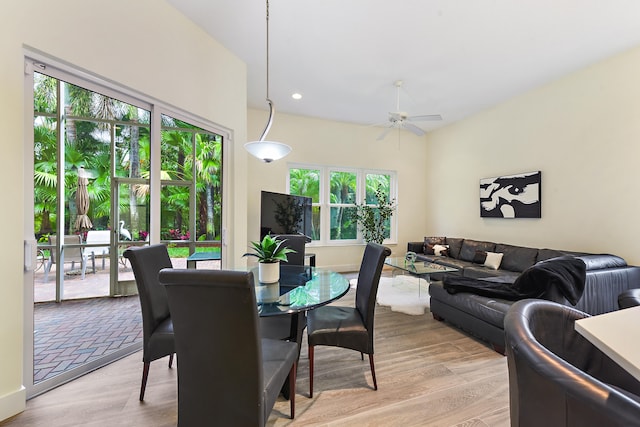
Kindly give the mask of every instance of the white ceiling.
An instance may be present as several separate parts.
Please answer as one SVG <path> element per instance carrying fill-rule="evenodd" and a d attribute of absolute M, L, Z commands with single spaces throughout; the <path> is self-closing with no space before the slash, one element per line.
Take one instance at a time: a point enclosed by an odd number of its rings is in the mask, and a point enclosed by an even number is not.
<path fill-rule="evenodd" d="M 390 111 L 396 111 L 396 90 L 392 83 L 400 79 L 404 81 L 399 108 L 411 115 L 442 114 L 442 122 L 416 122 L 425 132 L 449 124 L 569 73 L 640 44 L 640 0 L 270 0 L 270 96 L 279 112 L 364 124 L 384 123 Z M 262 0 L 167 0 L 175 7 L 248 64 L 248 107 L 266 109 L 266 2 Z M 290 95 L 299 91 L 304 97 L 295 102 Z"/>

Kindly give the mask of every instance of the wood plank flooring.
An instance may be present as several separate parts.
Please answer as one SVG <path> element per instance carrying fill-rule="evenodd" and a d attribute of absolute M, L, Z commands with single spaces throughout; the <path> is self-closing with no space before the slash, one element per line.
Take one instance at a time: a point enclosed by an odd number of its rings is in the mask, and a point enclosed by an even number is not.
<path fill-rule="evenodd" d="M 496 353 L 484 344 L 445 323 L 433 320 L 430 313 L 420 316 L 410 316 L 378 306 L 376 310 L 376 371 L 379 390 L 373 391 L 368 360 L 360 361 L 360 353 L 331 347 L 317 347 L 314 398 L 308 399 L 308 366 L 306 338 L 302 348 L 298 373 L 295 420 L 288 419 L 289 403 L 280 397 L 268 421 L 268 426 L 497 426 L 509 426 L 507 359 Z M 0 425 L 10 427 L 35 426 L 59 427 L 76 426 L 145 426 L 154 427 L 175 426 L 177 422 L 177 369 L 167 369 L 168 358 L 152 362 L 144 403 L 139 403 L 138 398 L 142 366 L 142 356 L 140 352 L 28 401 L 26 411 Z M 336 304 L 353 304 L 355 293 L 351 291 Z"/>

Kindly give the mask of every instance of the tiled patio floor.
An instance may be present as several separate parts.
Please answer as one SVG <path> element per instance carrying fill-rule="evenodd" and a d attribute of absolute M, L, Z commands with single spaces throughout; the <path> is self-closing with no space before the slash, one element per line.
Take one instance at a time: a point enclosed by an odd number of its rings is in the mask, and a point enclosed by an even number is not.
<path fill-rule="evenodd" d="M 49 281 L 45 282 L 42 270 L 35 273 L 34 293 L 34 383 L 40 382 L 97 359 L 106 354 L 117 350 L 138 341 L 142 342 L 142 321 L 138 296 L 116 297 L 109 297 L 109 262 L 103 271 L 97 264 L 95 275 L 88 267 L 84 280 L 77 274 L 65 275 L 64 288 L 64 297 L 70 299 L 59 303 L 52 302 L 55 298 L 55 264 L 50 274 Z M 129 264 L 119 266 L 119 278 L 133 280 L 133 274 Z M 220 269 L 220 261 L 200 262 L 198 268 Z M 186 268 L 186 258 L 171 259 L 175 268 Z"/>
<path fill-rule="evenodd" d="M 34 313 L 34 383 L 51 378 L 61 373 L 97 359 L 108 353 L 142 340 L 142 323 L 139 300 L 137 296 L 114 298 L 100 298 L 35 304 Z"/>

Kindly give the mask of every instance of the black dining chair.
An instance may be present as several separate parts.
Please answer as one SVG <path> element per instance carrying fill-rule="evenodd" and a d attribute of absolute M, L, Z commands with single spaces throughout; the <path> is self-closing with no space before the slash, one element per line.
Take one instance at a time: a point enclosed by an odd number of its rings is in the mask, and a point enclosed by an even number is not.
<path fill-rule="evenodd" d="M 150 364 L 150 362 L 169 355 L 169 369 L 172 365 L 175 349 L 173 327 L 165 288 L 158 282 L 158 274 L 162 268 L 172 268 L 172 263 L 165 245 L 159 244 L 150 246 L 132 247 L 124 251 L 123 256 L 130 261 L 135 278 L 140 301 L 143 324 L 143 373 L 139 400 L 143 402 Z"/>
<path fill-rule="evenodd" d="M 330 305 L 317 308 L 308 312 L 307 317 L 307 323 L 310 375 L 310 391 L 309 396 L 313 397 L 314 369 L 314 347 L 319 345 L 334 346 L 360 351 L 362 360 L 364 353 L 368 354 L 374 387 L 377 391 L 377 384 L 374 365 L 374 316 L 377 290 L 385 258 L 391 254 L 390 248 L 374 243 L 368 243 L 365 249 L 358 277 L 355 307 L 334 306 Z"/>
<path fill-rule="evenodd" d="M 160 272 L 160 281 L 166 288 L 174 324 L 178 365 L 178 426 L 183 427 L 211 425 L 232 426 L 264 426 L 285 381 L 289 377 L 291 419 L 295 417 L 295 386 L 298 349 L 296 343 L 260 338 L 259 333 L 254 278 L 252 272 L 218 270 L 183 270 L 165 269 Z"/>
<path fill-rule="evenodd" d="M 304 265 L 305 255 L 305 247 L 307 240 L 307 236 L 300 234 L 282 234 L 274 236 L 274 237 L 280 240 L 284 240 L 283 245 L 295 251 L 295 252 L 287 254 L 287 262 L 282 262 L 280 263 L 291 265 Z"/>
<path fill-rule="evenodd" d="M 302 334 L 306 324 L 305 313 L 297 313 L 298 314 L 265 317 L 260 318 L 260 322 L 261 336 L 265 338 L 284 339 L 291 339 L 301 343 Z M 304 270 L 306 236 L 299 234 L 283 234 L 273 236 L 280 240 L 284 240 L 284 246 L 294 250 L 296 252 L 287 254 L 287 262 L 280 261 L 282 266 L 300 266 L 302 274 Z"/>

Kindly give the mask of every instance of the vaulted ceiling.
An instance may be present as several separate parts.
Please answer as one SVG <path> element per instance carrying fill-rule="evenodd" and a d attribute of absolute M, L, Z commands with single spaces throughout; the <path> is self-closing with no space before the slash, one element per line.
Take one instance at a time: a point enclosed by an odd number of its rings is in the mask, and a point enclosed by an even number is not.
<path fill-rule="evenodd" d="M 640 45 L 640 0 L 276 0 L 270 0 L 270 96 L 279 112 L 364 124 L 386 123 L 389 112 L 397 111 L 395 81 L 401 80 L 405 83 L 400 91 L 400 110 L 412 115 L 441 114 L 443 121 L 415 123 L 426 131 L 449 124 L 608 57 Z M 248 64 L 248 107 L 266 109 L 266 4 L 264 0 L 166 0 Z M 290 97 L 295 91 L 303 95 L 298 102 Z"/>

